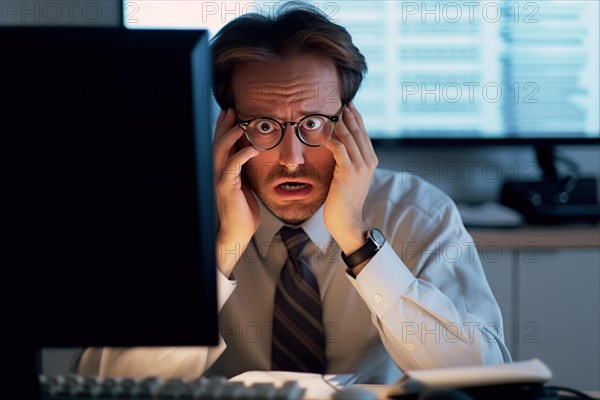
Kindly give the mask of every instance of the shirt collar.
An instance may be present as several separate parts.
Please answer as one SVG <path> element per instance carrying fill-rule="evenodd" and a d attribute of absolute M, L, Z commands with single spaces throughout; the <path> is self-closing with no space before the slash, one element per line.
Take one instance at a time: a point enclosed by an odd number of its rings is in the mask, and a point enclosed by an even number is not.
<path fill-rule="evenodd" d="M 286 224 L 274 215 L 262 202 L 259 197 L 255 194 L 256 199 L 260 209 L 260 224 L 254 236 L 255 245 L 260 255 L 264 258 L 267 256 L 270 244 L 273 242 L 273 238 L 277 235 L 280 229 Z M 325 253 L 333 241 L 333 238 L 325 226 L 323 219 L 323 204 L 314 214 L 300 225 L 313 243 L 318 246 L 321 252 Z"/>

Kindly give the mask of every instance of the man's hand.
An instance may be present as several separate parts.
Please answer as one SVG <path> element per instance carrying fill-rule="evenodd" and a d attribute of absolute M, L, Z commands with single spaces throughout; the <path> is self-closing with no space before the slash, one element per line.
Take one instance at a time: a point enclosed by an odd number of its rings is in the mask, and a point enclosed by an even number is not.
<path fill-rule="evenodd" d="M 216 244 L 217 267 L 228 278 L 244 249 L 258 228 L 260 219 L 260 211 L 256 200 L 249 187 L 242 180 L 242 166 L 250 159 L 259 154 L 258 150 L 249 145 L 238 151 L 234 145 L 243 134 L 243 130 L 236 125 L 235 113 L 232 108 L 226 111 L 222 111 L 217 120 L 213 145 L 213 159 L 216 171 L 214 177 L 216 206 L 219 220 Z"/>
<path fill-rule="evenodd" d="M 349 255 L 359 249 L 366 241 L 366 233 L 369 228 L 363 220 L 363 207 L 378 160 L 370 139 L 364 127 L 362 117 L 351 102 L 343 111 L 342 119 L 336 126 L 335 135 L 325 146 L 331 151 L 336 162 L 336 166 L 324 208 L 324 223 L 344 253 Z"/>

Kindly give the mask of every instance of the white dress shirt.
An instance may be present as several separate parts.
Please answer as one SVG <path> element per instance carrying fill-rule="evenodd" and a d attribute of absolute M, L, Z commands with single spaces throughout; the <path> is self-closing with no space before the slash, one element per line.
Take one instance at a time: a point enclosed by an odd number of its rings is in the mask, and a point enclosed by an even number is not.
<path fill-rule="evenodd" d="M 323 207 L 301 225 L 311 240 L 305 251 L 320 288 L 326 337 L 327 374 L 357 373 L 358 383 L 393 383 L 407 370 L 469 365 L 498 364 L 512 360 L 502 338 L 503 326 L 501 314 L 485 276 L 474 242 L 464 227 L 455 205 L 447 195 L 417 176 L 378 169 L 375 173 L 364 208 L 364 218 L 368 226 L 379 228 L 388 240 L 355 279 L 348 274 L 338 247 L 323 223 Z M 230 281 L 218 271 L 219 313 L 221 344 L 214 348 L 190 347 L 155 348 L 89 348 L 83 354 L 77 371 L 86 374 L 133 376 L 159 375 L 168 378 L 175 377 L 196 378 L 203 373 L 230 377 L 249 370 L 270 370 L 270 361 L 272 312 L 276 283 L 288 253 L 277 232 L 284 224 L 259 202 L 261 209 L 260 226 L 235 267 Z"/>

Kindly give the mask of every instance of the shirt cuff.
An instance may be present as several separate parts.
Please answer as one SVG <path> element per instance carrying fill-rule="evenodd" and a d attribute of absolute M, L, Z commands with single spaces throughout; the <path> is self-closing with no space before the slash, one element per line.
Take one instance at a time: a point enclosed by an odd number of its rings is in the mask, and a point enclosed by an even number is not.
<path fill-rule="evenodd" d="M 381 317 L 392 307 L 397 303 L 401 296 L 405 294 L 416 279 L 400 258 L 394 251 L 388 241 L 384 245 L 362 270 L 355 279 L 348 276 L 349 280 L 359 293 L 371 311 Z"/>
<path fill-rule="evenodd" d="M 220 311 L 231 295 L 235 289 L 237 285 L 237 280 L 231 280 L 226 277 L 221 271 L 217 269 L 216 271 L 217 279 L 218 307 L 219 312 Z"/>

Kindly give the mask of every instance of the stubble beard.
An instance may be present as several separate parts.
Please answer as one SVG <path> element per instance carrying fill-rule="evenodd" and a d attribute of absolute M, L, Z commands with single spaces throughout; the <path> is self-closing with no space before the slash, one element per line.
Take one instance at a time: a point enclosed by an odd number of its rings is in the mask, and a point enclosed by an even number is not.
<path fill-rule="evenodd" d="M 279 165 L 270 167 L 266 179 L 262 179 L 254 174 L 248 174 L 246 169 L 244 169 L 244 178 L 265 206 L 268 209 L 278 218 L 288 224 L 293 225 L 297 225 L 314 215 L 317 211 L 324 203 L 327 197 L 332 179 L 335 166 L 334 162 L 327 165 L 321 166 L 311 166 L 301 165 L 292 173 L 288 172 L 284 166 Z M 285 205 L 278 204 L 271 199 L 273 184 L 276 179 L 298 179 L 303 177 L 310 179 L 313 183 L 313 193 L 317 193 L 317 197 L 314 201 L 307 202 L 300 200 L 287 202 Z M 323 179 L 319 174 L 319 168 L 323 168 Z"/>

